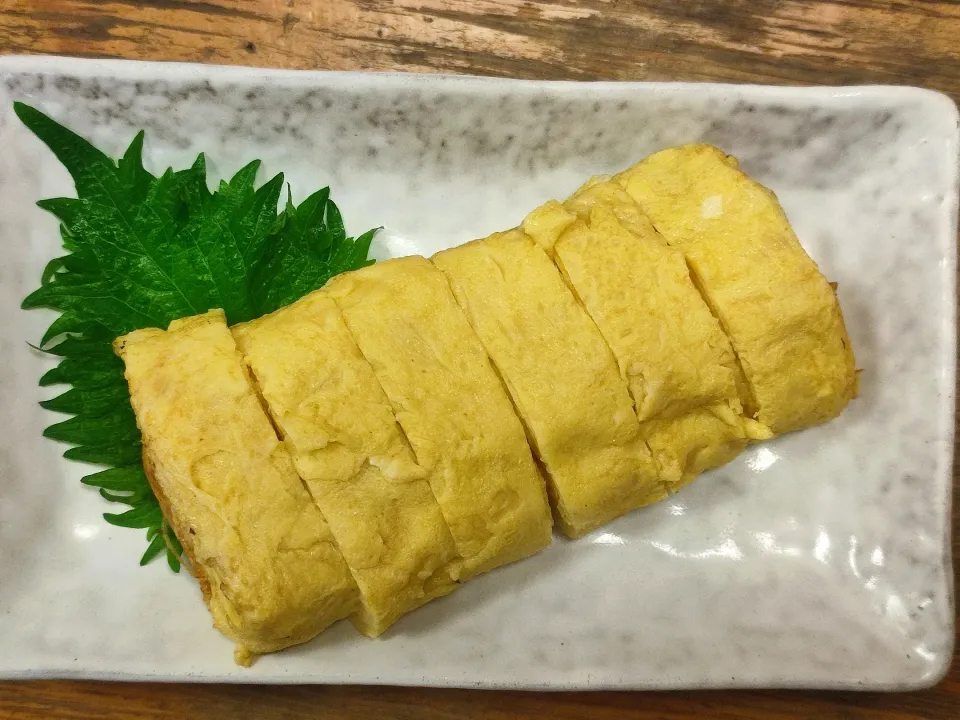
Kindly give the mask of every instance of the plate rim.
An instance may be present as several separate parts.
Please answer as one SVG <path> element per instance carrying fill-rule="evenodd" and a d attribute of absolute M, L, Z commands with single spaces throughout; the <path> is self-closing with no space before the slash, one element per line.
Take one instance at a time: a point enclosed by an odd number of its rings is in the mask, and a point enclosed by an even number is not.
<path fill-rule="evenodd" d="M 832 85 L 809 85 L 744 83 L 697 81 L 599 80 L 547 80 L 466 74 L 410 72 L 383 70 L 340 70 L 279 68 L 256 66 L 109 58 L 83 58 L 55 55 L 33 55 L 13 54 L 0 57 L 0 73 L 18 73 L 62 71 L 67 63 L 70 75 L 85 77 L 108 75 L 120 79 L 134 78 L 146 67 L 160 79 L 171 77 L 182 80 L 185 75 L 201 79 L 210 74 L 223 79 L 283 78 L 303 80 L 325 78 L 335 83 L 364 82 L 374 87 L 380 84 L 420 85 L 440 82 L 456 86 L 484 86 L 507 85 L 559 89 L 568 92 L 585 88 L 602 91 L 633 88 L 664 94 L 697 88 L 715 92 L 751 93 L 797 100 L 821 96 L 836 99 L 870 96 L 893 96 L 924 98 L 952 116 L 956 127 L 960 122 L 960 109 L 949 95 L 939 90 L 910 85 L 874 84 Z M 960 131 L 959 126 L 954 134 L 955 145 Z"/>

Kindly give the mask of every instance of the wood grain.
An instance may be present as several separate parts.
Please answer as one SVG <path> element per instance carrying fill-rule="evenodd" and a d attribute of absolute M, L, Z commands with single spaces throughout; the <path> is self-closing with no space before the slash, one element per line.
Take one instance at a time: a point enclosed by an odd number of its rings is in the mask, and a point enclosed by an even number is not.
<path fill-rule="evenodd" d="M 0 47 L 9 52 L 190 61 L 297 68 L 382 69 L 547 78 L 724 80 L 806 84 L 895 83 L 934 87 L 960 98 L 960 5 L 957 1 L 815 0 L 601 0 L 528 2 L 519 0 L 120 0 L 5 0 L 0 11 Z"/>
<path fill-rule="evenodd" d="M 0 52 L 56 54 L 299 68 L 394 70 L 558 79 L 700 80 L 802 84 L 895 83 L 939 89 L 960 102 L 960 0 L 592 0 L 574 1 L 463 0 L 0 0 Z M 658 720 L 863 718 L 873 720 L 960 718 L 960 663 L 933 690 L 899 695 L 795 692 L 601 693 L 544 694 L 390 688 L 133 685 L 73 682 L 0 682 L 0 719 L 22 718 L 182 720 L 192 718 L 285 720 L 289 718 L 398 718 L 414 720 L 548 718 L 552 720 L 645 718 Z M 954 511 L 954 555 L 960 542 L 958 512 Z"/>

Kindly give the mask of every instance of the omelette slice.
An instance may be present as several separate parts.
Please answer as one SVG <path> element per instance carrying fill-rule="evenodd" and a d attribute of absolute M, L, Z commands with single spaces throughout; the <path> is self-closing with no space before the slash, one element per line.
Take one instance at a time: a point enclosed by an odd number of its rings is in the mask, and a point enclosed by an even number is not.
<path fill-rule="evenodd" d="M 321 290 L 269 315 L 231 329 L 298 470 L 330 527 L 359 588 L 363 607 L 351 618 L 363 634 L 376 638 L 405 613 L 454 589 L 461 560 L 449 530 L 429 486 L 397 424 L 386 396 L 348 331 L 333 300 Z"/>
<path fill-rule="evenodd" d="M 853 353 L 834 290 L 802 248 L 774 194 L 739 171 L 736 160 L 708 145 L 690 145 L 658 152 L 614 178 L 638 204 L 670 245 L 682 251 L 706 300 L 729 337 L 746 381 L 742 400 L 747 413 L 778 434 L 814 425 L 837 416 L 857 393 L 857 378 Z"/>
<path fill-rule="evenodd" d="M 115 352 L 123 359 L 134 411 L 142 433 L 144 469 L 198 580 L 216 627 L 236 642 L 236 662 L 248 665 L 253 655 L 270 652 L 309 640 L 335 621 L 353 613 L 359 604 L 357 587 L 325 521 L 298 476 L 289 455 L 260 404 L 220 310 L 172 322 L 167 330 L 141 329 L 114 341 Z"/>
<path fill-rule="evenodd" d="M 338 304 L 349 330 L 382 387 L 432 489 L 464 563 L 461 580 L 533 554 L 551 542 L 551 517 L 543 482 L 534 463 L 520 423 L 477 338 L 459 310 L 443 275 L 422 257 L 393 259 L 334 278 L 325 288 Z"/>
<path fill-rule="evenodd" d="M 658 479 L 656 466 L 644 441 L 626 385 L 620 377 L 615 360 L 593 322 L 576 301 L 546 253 L 520 230 L 512 230 L 441 252 L 432 260 L 447 276 L 459 302 L 507 386 L 550 481 L 551 492 L 563 531 L 575 538 L 626 512 L 666 497 L 666 488 Z"/>
<path fill-rule="evenodd" d="M 621 224 L 610 201 L 580 207 L 580 217 L 557 204 L 555 212 L 566 216 L 570 222 L 553 247 L 555 261 L 610 345 L 636 401 L 638 418 L 642 421 L 660 415 L 675 416 L 706 403 L 734 401 L 739 406 L 734 378 L 735 359 L 725 336 L 693 284 L 681 252 L 671 249 L 642 215 L 637 216 L 633 233 Z M 619 206 L 637 206 L 629 197 L 616 199 Z M 525 222 L 524 226 L 536 241 L 537 231 Z M 592 186 L 591 191 L 610 184 Z"/>
<path fill-rule="evenodd" d="M 540 207 L 523 222 L 524 229 L 543 246 L 552 248 L 555 262 L 611 348 L 631 394 L 641 430 L 657 462 L 660 478 L 675 490 L 704 471 L 733 459 L 745 446 L 747 438 L 735 381 L 735 360 L 729 343 L 693 284 L 681 252 L 669 248 L 629 196 L 614 182 L 591 182 L 563 206 L 555 202 Z"/>

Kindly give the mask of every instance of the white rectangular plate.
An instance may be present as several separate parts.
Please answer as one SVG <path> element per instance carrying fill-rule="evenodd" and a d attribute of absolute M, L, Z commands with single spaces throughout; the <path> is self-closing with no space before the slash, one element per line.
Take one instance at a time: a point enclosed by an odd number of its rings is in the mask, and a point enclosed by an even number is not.
<path fill-rule="evenodd" d="M 958 112 L 945 96 L 900 88 L 784 88 L 690 84 L 560 83 L 381 74 L 299 72 L 49 58 L 0 59 L 0 348 L 0 403 L 6 418 L 0 440 L 0 676 L 292 683 L 375 683 L 551 689 L 767 686 L 910 688 L 932 684 L 947 670 L 953 638 L 949 531 L 954 394 Z M 259 157 L 266 173 L 285 171 L 296 199 L 328 183 L 353 235 L 381 224 L 375 256 L 426 254 L 515 225 L 538 202 L 567 195 L 592 174 L 616 171 L 665 146 L 704 140 L 738 156 L 748 172 L 778 193 L 804 245 L 838 289 L 862 373 L 861 395 L 837 421 L 750 448 L 740 459 L 696 481 L 668 502 L 636 512 L 577 542 L 561 540 L 535 557 L 472 581 L 454 594 L 408 616 L 380 641 L 366 640 L 344 622 L 309 644 L 259 660 L 251 670 L 234 666 L 230 643 L 213 629 L 194 580 L 172 574 L 161 561 L 140 569 L 143 533 L 108 526 L 100 516 L 107 508 L 96 492 L 77 482 L 87 469 L 59 457 L 63 447 L 40 436 L 55 416 L 38 408 L 38 379 L 51 362 L 32 348 L 52 314 L 18 309 L 59 247 L 57 223 L 33 204 L 41 198 L 74 193 L 67 174 L 12 114 L 13 100 L 30 102 L 115 155 L 143 127 L 150 169 L 186 166 L 202 150 L 220 177 Z"/>

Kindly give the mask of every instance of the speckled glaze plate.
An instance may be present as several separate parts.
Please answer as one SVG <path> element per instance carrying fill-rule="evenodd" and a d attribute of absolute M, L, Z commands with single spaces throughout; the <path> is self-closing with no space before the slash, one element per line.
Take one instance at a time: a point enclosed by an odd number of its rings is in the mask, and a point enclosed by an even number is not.
<path fill-rule="evenodd" d="M 408 75 L 301 72 L 48 58 L 0 59 L 0 403 L 6 418 L 0 440 L 0 676 L 298 683 L 375 683 L 544 689 L 749 687 L 912 688 L 933 684 L 948 668 L 954 632 L 949 532 L 954 391 L 958 136 L 956 107 L 942 95 L 909 88 L 784 88 L 692 84 L 560 83 Z M 45 395 L 36 382 L 50 362 L 31 348 L 51 316 L 18 308 L 59 246 L 56 223 L 34 201 L 74 192 L 63 168 L 16 120 L 10 105 L 17 98 L 37 106 L 116 154 L 144 127 L 151 168 L 183 166 L 202 150 L 219 176 L 255 158 L 264 159 L 264 174 L 284 170 L 295 196 L 329 183 L 352 232 L 383 224 L 375 249 L 377 257 L 432 252 L 510 226 L 543 200 L 568 194 L 591 174 L 618 170 L 667 145 L 706 140 L 739 157 L 746 170 L 778 193 L 804 245 L 838 289 L 862 373 L 862 396 L 832 423 L 750 448 L 739 460 L 698 480 L 669 501 L 632 514 L 577 542 L 561 540 L 531 559 L 489 574 L 404 619 L 380 641 L 363 639 L 345 622 L 306 645 L 260 659 L 251 670 L 233 665 L 231 644 L 212 628 L 195 581 L 158 563 L 140 569 L 143 535 L 105 524 L 103 500 L 77 481 L 87 468 L 61 459 L 62 448 L 40 434 L 55 417 L 36 405 Z"/>

